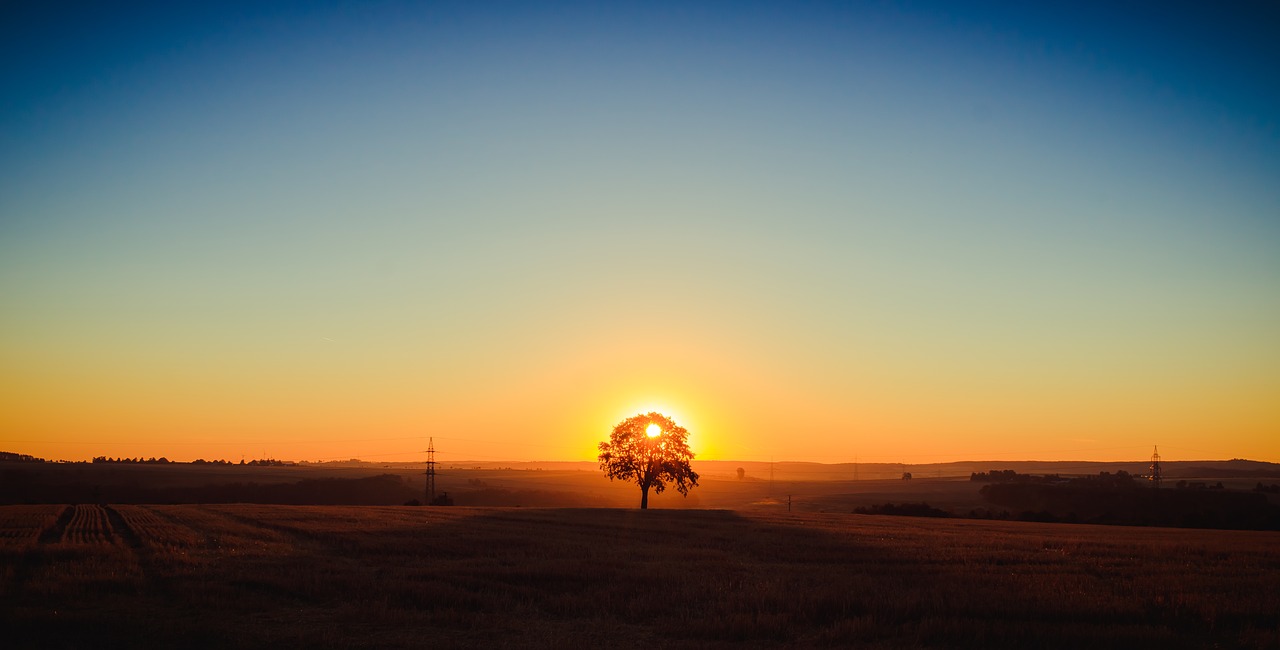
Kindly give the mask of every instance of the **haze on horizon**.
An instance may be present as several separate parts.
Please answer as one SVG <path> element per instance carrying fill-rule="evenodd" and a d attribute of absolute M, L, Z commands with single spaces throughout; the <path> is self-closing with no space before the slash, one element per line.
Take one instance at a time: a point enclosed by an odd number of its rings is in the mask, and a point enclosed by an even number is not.
<path fill-rule="evenodd" d="M 615 423 L 640 411 L 661 410 L 687 428 L 699 459 L 919 462 L 975 459 L 1136 460 L 1158 443 L 1165 458 L 1280 458 L 1280 91 L 1268 62 L 1280 60 L 1274 6 L 1166 4 L 1119 9 L 1106 2 L 966 9 L 928 1 L 896 4 L 756 3 L 327 3 L 62 8 L 46 3 L 0 9 L 0 450 L 71 460 L 99 456 L 415 460 L 435 435 L 442 459 L 589 460 Z"/>

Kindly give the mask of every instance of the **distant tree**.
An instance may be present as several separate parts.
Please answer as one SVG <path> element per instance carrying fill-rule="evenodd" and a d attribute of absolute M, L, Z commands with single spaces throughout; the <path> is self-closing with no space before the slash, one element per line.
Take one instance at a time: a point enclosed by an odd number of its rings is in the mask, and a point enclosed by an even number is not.
<path fill-rule="evenodd" d="M 745 473 L 745 469 L 741 467 L 740 467 L 736 469 L 737 474 L 737 478 L 740 480 L 744 479 Z"/>
<path fill-rule="evenodd" d="M 609 478 L 637 482 L 642 492 L 640 508 L 647 509 L 649 489 L 661 494 L 670 483 L 683 495 L 687 496 L 689 490 L 698 485 L 698 475 L 689 465 L 694 456 L 687 444 L 688 431 L 660 413 L 652 412 L 645 414 L 638 414 L 615 425 L 608 441 L 599 443 L 600 454 L 598 458 L 601 468 Z"/>
<path fill-rule="evenodd" d="M 0 461 L 25 462 L 29 462 L 41 463 L 48 462 L 44 459 L 26 454 L 21 454 L 10 452 L 0 452 Z"/>

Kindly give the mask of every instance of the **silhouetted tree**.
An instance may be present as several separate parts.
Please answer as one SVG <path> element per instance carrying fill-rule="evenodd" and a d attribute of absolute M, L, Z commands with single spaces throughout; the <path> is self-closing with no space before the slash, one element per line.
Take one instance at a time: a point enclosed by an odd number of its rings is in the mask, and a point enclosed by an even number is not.
<path fill-rule="evenodd" d="M 642 493 L 640 508 L 647 509 L 649 488 L 660 494 L 669 482 L 682 494 L 687 496 L 689 490 L 698 485 L 698 475 L 689 465 L 694 456 L 687 444 L 688 431 L 660 413 L 651 412 L 628 418 L 615 426 L 608 441 L 599 444 L 600 454 L 598 458 L 601 468 L 611 480 L 618 479 L 634 481 L 640 486 Z"/>

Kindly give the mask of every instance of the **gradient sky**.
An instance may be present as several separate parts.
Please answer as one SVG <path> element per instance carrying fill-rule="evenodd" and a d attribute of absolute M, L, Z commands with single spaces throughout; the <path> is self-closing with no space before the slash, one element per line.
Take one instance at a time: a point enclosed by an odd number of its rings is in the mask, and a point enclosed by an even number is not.
<path fill-rule="evenodd" d="M 432 435 L 443 459 L 592 459 L 613 424 L 639 411 L 659 408 L 687 427 L 699 458 L 919 462 L 973 459 L 1140 459 L 1157 443 L 1166 459 L 1242 457 L 1280 462 L 1280 83 L 1280 20 L 1274 3 L 1220 7 L 1205 3 L 968 5 L 963 12 L 944 3 L 352 3 L 88 6 L 40 2 L 0 8 L 0 449 L 54 458 L 106 456 L 414 460 Z"/>

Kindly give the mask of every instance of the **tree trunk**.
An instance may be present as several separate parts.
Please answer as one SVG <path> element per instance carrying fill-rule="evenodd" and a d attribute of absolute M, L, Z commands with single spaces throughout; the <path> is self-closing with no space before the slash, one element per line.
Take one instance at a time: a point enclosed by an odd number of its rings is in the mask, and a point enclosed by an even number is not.
<path fill-rule="evenodd" d="M 642 486 L 642 497 L 640 505 L 640 509 L 647 509 L 648 495 L 648 486 Z"/>

